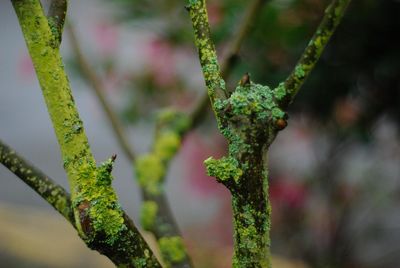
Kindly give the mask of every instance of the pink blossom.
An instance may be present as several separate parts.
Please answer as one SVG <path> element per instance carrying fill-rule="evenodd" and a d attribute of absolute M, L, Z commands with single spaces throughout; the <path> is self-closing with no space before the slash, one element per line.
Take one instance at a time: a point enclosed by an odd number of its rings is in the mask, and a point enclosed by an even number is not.
<path fill-rule="evenodd" d="M 95 26 L 94 31 L 95 38 L 96 42 L 99 46 L 101 53 L 107 56 L 111 54 L 113 54 L 117 47 L 118 41 L 118 30 L 115 26 L 108 22 L 101 22 Z"/>
<path fill-rule="evenodd" d="M 172 84 L 175 80 L 175 60 L 174 51 L 171 45 L 167 41 L 160 39 L 155 38 L 148 43 L 144 48 L 147 61 L 151 71 L 154 75 L 155 83 L 161 86 Z"/>
<path fill-rule="evenodd" d="M 276 206 L 283 206 L 288 208 L 297 209 L 304 207 L 306 200 L 307 195 L 305 186 L 299 183 L 281 180 L 277 180 L 279 181 L 272 182 L 269 188 L 271 200 Z"/>

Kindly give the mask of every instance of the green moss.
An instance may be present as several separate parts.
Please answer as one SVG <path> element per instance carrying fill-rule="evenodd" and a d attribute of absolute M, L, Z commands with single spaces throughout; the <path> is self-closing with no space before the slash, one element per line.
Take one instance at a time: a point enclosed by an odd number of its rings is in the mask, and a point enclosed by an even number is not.
<path fill-rule="evenodd" d="M 239 167 L 238 161 L 232 157 L 224 157 L 220 159 L 217 160 L 211 157 L 210 157 L 204 161 L 205 166 L 206 164 L 207 174 L 210 176 L 215 177 L 219 180 L 222 181 L 226 181 L 232 179 L 236 182 L 238 182 L 243 172 Z"/>
<path fill-rule="evenodd" d="M 214 45 L 210 38 L 210 32 L 207 11 L 204 0 L 188 0 L 188 7 L 194 30 L 195 34 L 195 43 L 198 50 L 199 57 L 202 68 L 203 74 L 206 84 L 208 91 L 208 93 L 212 100 L 215 100 L 216 90 L 220 89 L 226 93 L 225 83 L 221 77 L 216 53 Z"/>
<path fill-rule="evenodd" d="M 299 78 L 303 78 L 305 75 L 305 71 L 303 65 L 297 65 L 295 69 L 295 75 Z"/>
<path fill-rule="evenodd" d="M 265 193 L 258 195 L 254 193 L 252 194 L 258 196 L 250 202 L 239 195 L 233 195 L 232 202 L 234 212 L 235 242 L 235 254 L 233 260 L 233 267 L 253 267 L 256 263 L 256 267 L 270 267 L 269 256 L 269 249 L 270 245 L 269 241 L 270 219 L 270 215 L 269 205 L 266 204 L 265 199 L 268 197 L 266 188 L 266 192 Z"/>
<path fill-rule="evenodd" d="M 143 229 L 147 231 L 151 231 L 155 225 L 156 217 L 158 210 L 158 206 L 156 202 L 152 201 L 144 201 L 142 205 L 140 215 L 140 219 Z"/>
<path fill-rule="evenodd" d="M 69 82 L 64 69 L 58 46 L 54 46 L 57 41 L 44 14 L 40 1 L 13 1 L 14 8 L 18 17 L 25 40 L 40 84 L 43 94 L 62 153 L 64 164 L 72 190 L 77 189 L 76 184 L 78 177 L 77 171 L 82 163 L 89 163 L 95 161 L 90 151 L 87 139 L 72 96 Z"/>
<path fill-rule="evenodd" d="M 158 240 L 158 242 L 163 259 L 169 267 L 171 263 L 175 263 L 180 262 L 184 260 L 186 256 L 184 248 L 184 244 L 182 238 L 178 236 L 174 236 L 170 237 L 163 237 Z"/>
<path fill-rule="evenodd" d="M 161 186 L 162 180 L 165 174 L 165 168 L 159 156 L 154 154 L 148 154 L 138 158 L 135 163 L 136 171 L 136 176 L 139 183 L 141 187 L 142 187 L 147 191 L 152 194 L 159 194 L 161 190 Z"/>
<path fill-rule="evenodd" d="M 181 134 L 185 131 L 187 130 L 190 125 L 190 119 L 186 113 L 183 113 L 172 108 L 168 108 L 161 111 L 158 115 L 157 120 L 157 124 L 160 128 L 164 129 L 168 129 L 170 131 L 178 133 L 176 134 Z"/>
<path fill-rule="evenodd" d="M 163 161 L 165 161 L 171 159 L 175 154 L 179 148 L 181 143 L 181 140 L 179 135 L 175 132 L 170 131 L 166 131 L 157 136 L 155 141 L 154 148 L 154 153 Z"/>
<path fill-rule="evenodd" d="M 277 117 L 283 117 L 285 113 L 278 113 L 276 112 L 279 107 L 277 101 L 284 97 L 286 93 L 284 87 L 281 87 L 272 91 L 269 87 L 258 84 L 251 83 L 248 85 L 242 86 L 238 85 L 228 100 L 216 100 L 214 104 L 214 109 L 225 116 L 235 117 L 254 117 L 262 121 L 264 125 L 277 119 Z"/>
<path fill-rule="evenodd" d="M 79 171 L 79 177 L 78 184 L 80 188 L 73 197 L 73 205 L 80 208 L 75 213 L 75 217 L 80 223 L 78 227 L 83 238 L 90 241 L 95 238 L 91 236 L 97 233 L 105 233 L 107 242 L 111 244 L 118 238 L 118 234 L 126 228 L 122 214 L 122 212 L 115 193 L 111 186 L 112 177 L 111 173 L 112 165 L 112 160 L 110 159 L 103 163 L 100 167 L 96 168 L 93 164 L 83 164 Z"/>
<path fill-rule="evenodd" d="M 286 87 L 285 89 L 284 83 L 281 83 L 278 85 L 279 86 L 275 88 L 273 92 L 274 95 L 277 100 L 282 100 L 287 94 Z"/>

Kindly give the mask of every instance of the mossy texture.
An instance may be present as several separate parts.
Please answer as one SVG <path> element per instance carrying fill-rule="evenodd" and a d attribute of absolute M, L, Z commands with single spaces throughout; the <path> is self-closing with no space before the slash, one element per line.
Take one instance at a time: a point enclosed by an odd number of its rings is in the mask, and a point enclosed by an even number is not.
<path fill-rule="evenodd" d="M 205 81 L 211 101 L 214 102 L 218 95 L 226 94 L 226 86 L 224 81 L 221 76 L 216 51 L 210 36 L 210 30 L 205 0 L 189 0 L 187 7 L 191 18 L 195 36 L 195 44 L 198 50 L 198 53 Z"/>
<path fill-rule="evenodd" d="M 236 159 L 235 159 L 231 157 L 224 157 L 220 159 L 217 160 L 211 157 L 204 161 L 205 166 L 206 164 L 207 174 L 210 176 L 217 178 L 220 182 L 226 181 L 232 179 L 237 183 L 239 179 L 243 173 L 243 171 L 238 167 L 239 165 Z"/>
<path fill-rule="evenodd" d="M 156 222 L 156 218 L 158 211 L 158 206 L 156 202 L 152 201 L 146 201 L 142 204 L 140 214 L 140 219 L 143 229 L 147 231 L 152 231 L 154 227 Z"/>
<path fill-rule="evenodd" d="M 165 172 L 165 168 L 160 157 L 155 154 L 151 153 L 138 157 L 135 163 L 136 177 L 138 181 L 140 186 L 147 192 L 153 195 L 158 195 L 161 191 L 162 185 L 162 181 L 164 178 Z"/>
<path fill-rule="evenodd" d="M 173 262 L 174 263 L 178 263 L 182 261 L 186 258 L 186 254 L 184 244 L 182 238 L 178 236 L 173 236 L 175 237 L 165 237 L 161 238 L 158 242 L 163 259 L 167 267 L 172 267 Z"/>
<path fill-rule="evenodd" d="M 153 146 L 150 152 L 138 158 L 135 162 L 136 177 L 142 190 L 143 197 L 145 201 L 142 205 L 141 210 L 141 224 L 144 229 L 153 233 L 158 240 L 160 248 L 164 247 L 166 262 L 170 267 L 191 267 L 190 261 L 183 244 L 177 248 L 177 242 L 180 237 L 180 233 L 169 208 L 167 200 L 163 191 L 164 183 L 169 164 L 180 148 L 182 136 L 190 126 L 191 123 L 187 115 L 174 109 L 167 109 L 158 113 L 157 117 L 155 134 Z M 169 251 L 164 246 L 172 246 L 173 251 Z M 179 252 L 175 251 L 179 248 Z"/>

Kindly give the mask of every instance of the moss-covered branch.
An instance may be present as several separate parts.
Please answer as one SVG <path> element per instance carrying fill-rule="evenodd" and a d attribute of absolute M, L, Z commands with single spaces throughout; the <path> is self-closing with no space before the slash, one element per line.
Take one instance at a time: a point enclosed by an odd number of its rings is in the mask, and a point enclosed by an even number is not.
<path fill-rule="evenodd" d="M 228 141 L 229 149 L 229 155 L 217 160 L 211 157 L 205 160 L 208 175 L 214 177 L 228 188 L 232 195 L 232 203 L 234 218 L 234 250 L 233 267 L 270 267 L 270 247 L 269 236 L 271 211 L 268 196 L 268 182 L 265 155 L 268 148 L 281 128 L 277 122 L 287 119 L 285 112 L 280 109 L 278 103 L 279 96 L 269 87 L 253 83 L 247 73 L 241 80 L 229 98 L 223 101 L 219 100 L 214 103 L 214 109 L 219 117 L 219 129 Z"/>
<path fill-rule="evenodd" d="M 349 1 L 343 0 L 334 1 L 326 12 L 324 19 L 297 66 L 287 81 L 271 91 L 269 87 L 253 83 L 248 74 L 244 75 L 237 86 L 227 99 L 213 99 L 212 106 L 216 115 L 220 131 L 228 141 L 229 147 L 229 155 L 217 160 L 210 157 L 205 162 L 208 174 L 214 177 L 228 188 L 232 195 L 232 203 L 234 218 L 234 248 L 233 267 L 271 267 L 270 258 L 270 241 L 269 236 L 271 211 L 268 196 L 268 180 L 265 156 L 269 147 L 279 131 L 286 127 L 286 108 L 317 61 L 323 48 L 339 22 Z M 202 28 L 196 25 L 196 17 L 207 16 L 203 10 L 206 1 L 190 1 L 191 15 L 195 33 L 196 43 L 200 39 L 198 35 Z M 200 53 L 200 61 L 207 62 Z M 208 78 L 205 73 L 204 78 L 207 82 Z M 209 62 L 214 58 L 210 55 Z"/>
<path fill-rule="evenodd" d="M 212 103 L 217 99 L 223 99 L 227 97 L 227 92 L 225 86 L 225 82 L 222 78 L 216 52 L 215 47 L 210 35 L 210 29 L 205 1 L 206 0 L 189 0 L 186 7 L 189 12 L 194 30 L 195 40 L 195 44 L 198 50 L 199 58 L 208 92 L 209 97 Z"/>
<path fill-rule="evenodd" d="M 234 220 L 234 250 L 233 267 L 271 267 L 270 258 L 270 241 L 269 236 L 271 211 L 268 196 L 268 182 L 265 156 L 268 148 L 280 130 L 287 126 L 286 121 L 287 117 L 284 111 L 317 61 L 326 43 L 338 24 L 349 1 L 339 0 L 333 2 L 327 10 L 321 26 L 311 41 L 304 54 L 290 77 L 276 89 L 272 90 L 266 86 L 255 84 L 251 81 L 248 74 L 244 75 L 239 84 L 227 98 L 211 98 L 213 109 L 217 117 L 218 127 L 229 143 L 229 155 L 217 160 L 209 157 L 205 162 L 208 174 L 214 177 L 231 191 Z M 209 31 L 205 9 L 205 1 L 194 0 L 189 3 L 195 35 L 196 44 L 199 48 L 200 62 L 203 68 L 204 78 L 207 85 L 211 84 L 209 74 L 204 71 L 204 66 L 209 62 L 213 62 L 215 54 L 202 52 L 202 48 L 207 52 L 210 47 L 203 44 L 209 44 Z M 207 25 L 206 30 L 203 25 Z M 212 92 L 213 88 L 208 90 Z"/>
<path fill-rule="evenodd" d="M 351 0 L 334 0 L 327 8 L 321 22 L 314 35 L 309 42 L 306 48 L 292 72 L 285 81 L 278 86 L 279 87 L 287 92 L 287 98 L 282 99 L 281 106 L 286 109 L 300 89 L 302 85 L 313 69 L 320 57 L 326 45 L 329 41 L 335 30 L 339 24 L 345 12 L 345 11 Z"/>
<path fill-rule="evenodd" d="M 223 79 L 227 80 L 230 75 L 232 70 L 237 63 L 238 55 L 241 47 L 245 39 L 248 35 L 253 27 L 256 19 L 260 13 L 264 4 L 265 4 L 266 0 L 255 0 L 250 2 L 245 12 L 244 11 L 244 16 L 237 29 L 232 36 L 232 37 L 228 44 L 228 48 L 227 53 L 223 59 L 221 63 L 221 75 Z M 192 110 L 190 114 L 192 124 L 191 129 L 197 126 L 208 113 L 207 112 L 209 105 L 209 98 L 207 92 L 203 95 L 202 95 Z"/>
<path fill-rule="evenodd" d="M 190 122 L 185 114 L 169 109 L 160 113 L 157 122 L 154 142 L 152 150 L 147 154 L 138 157 L 135 163 L 136 177 L 141 188 L 144 202 L 141 209 L 141 222 L 144 229 L 154 234 L 157 240 L 165 264 L 169 267 L 192 267 L 191 261 L 183 242 L 178 226 L 176 223 L 164 192 L 164 186 L 169 164 L 181 146 L 182 135 L 186 132 L 190 125 Z"/>
<path fill-rule="evenodd" d="M 75 224 L 79 234 L 88 246 L 107 256 L 118 266 L 131 267 L 161 267 L 152 252 L 137 230 L 123 212 L 118 202 L 116 194 L 111 185 L 112 177 L 111 173 L 113 157 L 97 167 L 91 152 L 84 129 L 73 99 L 68 79 L 65 73 L 56 36 L 54 36 L 39 0 L 12 0 L 28 49 L 30 53 L 56 135 L 61 151 L 71 191 L 72 208 L 74 212 Z"/>
<path fill-rule="evenodd" d="M 0 163 L 2 164 L 18 177 L 52 206 L 75 227 L 75 222 L 69 194 L 63 187 L 59 185 L 53 180 L 22 157 L 14 150 L 0 140 Z"/>
<path fill-rule="evenodd" d="M 68 4 L 68 0 L 52 0 L 50 4 L 50 5 L 47 16 L 50 27 L 59 45 L 61 44 L 63 29 L 67 11 Z"/>

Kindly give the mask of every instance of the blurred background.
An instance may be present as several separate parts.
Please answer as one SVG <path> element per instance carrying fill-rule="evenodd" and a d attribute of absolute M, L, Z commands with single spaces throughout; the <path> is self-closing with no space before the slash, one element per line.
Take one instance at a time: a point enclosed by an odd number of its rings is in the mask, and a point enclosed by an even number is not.
<path fill-rule="evenodd" d="M 384 267 L 393 268 L 400 267 L 400 92 L 400 0 L 366 0 L 353 2 L 319 62 L 290 108 L 288 127 L 279 134 L 269 153 L 270 191 L 273 212 L 271 233 L 275 267 Z M 74 28 L 84 54 L 105 85 L 107 97 L 123 122 L 132 145 L 138 153 L 145 153 L 151 146 L 155 116 L 161 109 L 172 106 L 183 111 L 190 110 L 205 90 L 193 39 L 190 19 L 184 8 L 185 1 L 103 0 L 70 1 L 68 20 Z M 232 225 L 229 193 L 224 187 L 205 175 L 203 160 L 210 156 L 218 157 L 226 153 L 226 144 L 216 128 L 215 121 L 211 115 L 185 137 L 182 148 L 170 167 L 166 187 L 166 192 L 196 267 L 230 267 L 232 252 Z M 0 1 L 0 138 L 11 146 L 62 185 L 68 187 L 55 137 L 21 31 L 10 1 Z M 113 267 L 110 261 L 86 248 L 70 225 L 37 195 L 4 167 L 0 165 L 0 267 Z M 238 62 L 227 82 L 234 86 L 245 72 L 250 72 L 253 81 L 274 87 L 289 74 L 320 20 L 328 1 L 316 0 L 273 0 L 267 2 L 254 24 L 253 30 L 243 43 Z M 114 153 L 118 155 L 114 170 L 114 184 L 123 207 L 139 226 L 140 197 L 131 166 L 118 145 L 95 95 L 82 75 L 81 69 L 71 48 L 70 36 L 65 32 L 61 50 L 77 104 L 93 151 L 98 161 L 103 161 Z M 222 59 L 249 2 L 236 0 L 208 0 L 210 22 L 219 55 Z"/>

